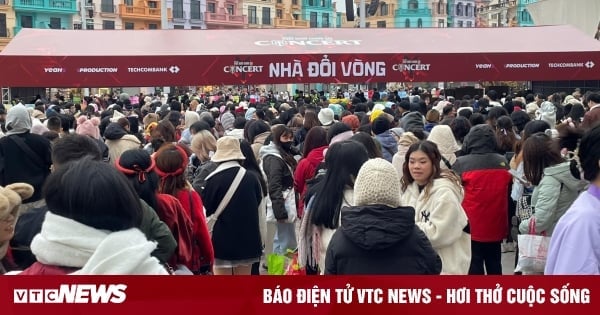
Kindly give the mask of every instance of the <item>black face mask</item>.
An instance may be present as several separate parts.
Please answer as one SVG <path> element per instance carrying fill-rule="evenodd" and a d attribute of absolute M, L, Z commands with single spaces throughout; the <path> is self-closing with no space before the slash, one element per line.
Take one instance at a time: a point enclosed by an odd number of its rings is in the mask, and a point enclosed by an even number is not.
<path fill-rule="evenodd" d="M 292 145 L 292 141 L 287 141 L 289 142 L 281 142 L 281 146 L 284 150 L 289 152 L 291 149 Z"/>

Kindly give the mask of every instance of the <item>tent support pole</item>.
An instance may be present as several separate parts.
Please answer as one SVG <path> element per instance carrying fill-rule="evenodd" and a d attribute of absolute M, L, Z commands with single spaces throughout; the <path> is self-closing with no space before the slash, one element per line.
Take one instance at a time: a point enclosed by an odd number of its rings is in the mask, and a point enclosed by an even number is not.
<path fill-rule="evenodd" d="M 360 0 L 360 28 L 366 28 L 366 21 L 367 17 L 366 8 L 366 4 L 365 0 Z"/>

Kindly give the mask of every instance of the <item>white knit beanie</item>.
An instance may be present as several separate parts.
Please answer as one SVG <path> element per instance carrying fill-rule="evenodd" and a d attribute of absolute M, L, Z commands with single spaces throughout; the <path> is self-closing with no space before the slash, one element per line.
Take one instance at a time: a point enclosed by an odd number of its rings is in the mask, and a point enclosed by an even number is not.
<path fill-rule="evenodd" d="M 354 205 L 357 206 L 380 204 L 395 208 L 400 206 L 400 180 L 397 172 L 391 163 L 380 158 L 371 159 L 364 163 L 360 169 L 354 185 Z"/>

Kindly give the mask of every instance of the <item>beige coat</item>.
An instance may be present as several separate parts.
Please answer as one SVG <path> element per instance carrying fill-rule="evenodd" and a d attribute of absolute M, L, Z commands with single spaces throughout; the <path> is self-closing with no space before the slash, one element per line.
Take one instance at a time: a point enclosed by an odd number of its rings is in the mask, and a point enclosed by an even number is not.
<path fill-rule="evenodd" d="M 133 135 L 124 135 L 123 137 L 117 140 L 105 140 L 105 143 L 109 149 L 109 155 L 111 163 L 114 163 L 122 154 L 124 152 L 131 149 L 139 149 L 141 145 L 140 140 Z"/>
<path fill-rule="evenodd" d="M 471 236 L 463 231 L 468 221 L 466 214 L 461 205 L 463 197 L 462 187 L 458 187 L 448 179 L 442 178 L 434 180 L 429 199 L 424 201 L 424 191 L 420 194 L 418 186 L 414 181 L 401 196 L 402 206 L 411 206 L 415 208 L 415 223 L 423 231 L 442 260 L 442 270 L 441 274 L 462 275 L 468 274 L 471 257 Z"/>

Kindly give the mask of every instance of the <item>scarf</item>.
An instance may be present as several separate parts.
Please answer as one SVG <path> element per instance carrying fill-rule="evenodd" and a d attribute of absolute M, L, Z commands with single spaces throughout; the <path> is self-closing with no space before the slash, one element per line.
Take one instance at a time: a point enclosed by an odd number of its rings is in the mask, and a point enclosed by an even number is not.
<path fill-rule="evenodd" d="M 150 256 L 151 252 L 156 248 L 156 244 L 147 240 L 142 232 L 134 228 L 128 230 L 113 232 L 99 230 L 70 219 L 48 212 L 42 225 L 41 232 L 35 236 L 31 244 L 31 249 L 37 260 L 44 264 L 68 267 L 82 268 L 73 274 L 98 275 L 134 275 L 138 274 L 149 275 L 164 275 L 168 274 L 156 258 Z"/>

